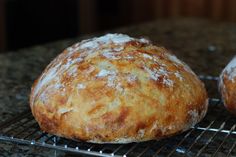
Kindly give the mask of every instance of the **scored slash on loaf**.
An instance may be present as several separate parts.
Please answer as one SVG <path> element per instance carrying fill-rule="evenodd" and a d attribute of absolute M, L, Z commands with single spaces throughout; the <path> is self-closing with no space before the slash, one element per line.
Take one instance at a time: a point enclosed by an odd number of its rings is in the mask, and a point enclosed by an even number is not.
<path fill-rule="evenodd" d="M 184 131 L 195 125 L 205 116 L 208 105 L 208 99 L 204 85 L 187 65 L 171 54 L 165 48 L 156 46 L 146 39 L 137 39 L 121 34 L 107 34 L 107 35 L 82 41 L 68 48 L 51 62 L 35 82 L 32 88 L 30 99 L 30 106 L 33 114 L 41 129 L 47 132 L 60 136 L 76 140 L 80 140 L 97 143 L 122 143 L 137 142 L 168 137 Z"/>

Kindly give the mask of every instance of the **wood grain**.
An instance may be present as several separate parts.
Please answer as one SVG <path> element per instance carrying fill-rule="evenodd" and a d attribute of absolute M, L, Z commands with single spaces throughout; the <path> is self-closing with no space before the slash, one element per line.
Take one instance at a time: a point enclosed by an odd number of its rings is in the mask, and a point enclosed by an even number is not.
<path fill-rule="evenodd" d="M 215 20 L 228 21 L 236 22 L 236 10 L 235 8 L 236 4 L 236 0 L 156 0 L 153 4 L 155 7 L 155 18 L 170 17 L 180 17 L 178 16 L 185 17 L 202 17 L 211 19 Z"/>
<path fill-rule="evenodd" d="M 172 17 L 176 17 L 181 15 L 181 0 L 168 0 L 169 2 L 169 14 L 168 15 Z"/>
<path fill-rule="evenodd" d="M 209 13 L 210 18 L 212 18 L 216 20 L 219 20 L 223 18 L 224 14 L 224 1 L 226 0 L 210 0 L 209 10 L 210 14 Z"/>
<path fill-rule="evenodd" d="M 227 20 L 229 21 L 236 22 L 236 0 L 228 0 L 228 1 L 227 5 L 228 3 L 227 8 Z"/>
<path fill-rule="evenodd" d="M 78 0 L 79 10 L 78 8 L 79 20 L 79 32 L 83 34 L 84 33 L 89 33 L 95 31 L 97 27 L 97 23 L 96 8 L 96 1 L 92 0 L 80 0 L 79 2 Z"/>
<path fill-rule="evenodd" d="M 5 0 L 0 0 L 0 52 L 3 52 L 5 50 L 6 46 L 6 29 L 5 24 L 6 26 L 5 17 Z"/>

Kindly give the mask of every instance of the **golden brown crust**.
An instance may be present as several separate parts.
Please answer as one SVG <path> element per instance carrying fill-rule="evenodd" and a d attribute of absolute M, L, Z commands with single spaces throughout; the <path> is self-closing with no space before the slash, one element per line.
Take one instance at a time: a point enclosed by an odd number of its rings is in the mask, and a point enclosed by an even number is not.
<path fill-rule="evenodd" d="M 33 115 L 38 122 L 42 130 L 54 134 L 68 138 L 100 143 L 123 143 L 143 141 L 167 137 L 186 130 L 197 123 L 205 116 L 208 104 L 206 91 L 203 84 L 196 76 L 189 67 L 167 52 L 165 48 L 153 46 L 149 41 L 142 39 L 136 39 L 123 35 L 117 34 L 109 35 L 80 42 L 67 49 L 50 63 L 38 80 L 33 84 L 30 100 L 30 104 Z"/>
<path fill-rule="evenodd" d="M 222 99 L 227 110 L 233 114 L 236 115 L 236 79 L 236 58 L 234 57 L 224 69 L 221 74 L 219 78 L 219 88 L 222 98 Z"/>

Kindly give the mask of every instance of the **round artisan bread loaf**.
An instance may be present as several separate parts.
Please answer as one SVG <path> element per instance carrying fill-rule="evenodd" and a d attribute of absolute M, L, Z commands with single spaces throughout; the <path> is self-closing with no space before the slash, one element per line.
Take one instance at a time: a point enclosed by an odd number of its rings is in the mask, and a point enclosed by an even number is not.
<path fill-rule="evenodd" d="M 219 78 L 219 88 L 221 95 L 222 99 L 227 110 L 232 113 L 236 115 L 236 55 L 223 70 Z"/>
<path fill-rule="evenodd" d="M 144 141 L 166 137 L 185 131 L 196 124 L 205 116 L 208 105 L 208 98 L 203 84 L 188 66 L 171 54 L 164 48 L 155 46 L 145 39 L 137 39 L 121 34 L 109 34 L 100 37 L 82 41 L 68 48 L 51 62 L 33 85 L 30 100 L 30 107 L 35 118 L 39 124 L 41 129 L 49 133 L 68 138 L 78 140 L 97 143 L 124 143 Z"/>

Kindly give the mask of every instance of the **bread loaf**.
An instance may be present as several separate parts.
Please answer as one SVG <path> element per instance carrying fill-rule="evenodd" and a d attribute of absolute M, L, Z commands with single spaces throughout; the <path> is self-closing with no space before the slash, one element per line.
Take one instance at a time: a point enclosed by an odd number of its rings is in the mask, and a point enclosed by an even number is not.
<path fill-rule="evenodd" d="M 41 129 L 46 132 L 71 139 L 97 143 L 122 143 L 137 142 L 168 137 L 184 131 L 195 125 L 205 116 L 208 105 L 208 100 L 206 91 L 203 84 L 188 66 L 166 50 L 165 48 L 156 46 L 146 39 L 137 39 L 121 34 L 107 34 L 107 35 L 96 38 L 81 41 L 68 48 L 52 61 L 43 72 L 33 85 L 30 100 L 30 106 L 33 114 Z"/>
<path fill-rule="evenodd" d="M 222 99 L 227 110 L 232 113 L 236 115 L 236 58 L 235 56 L 223 70 L 219 78 L 219 88 L 221 95 Z"/>

